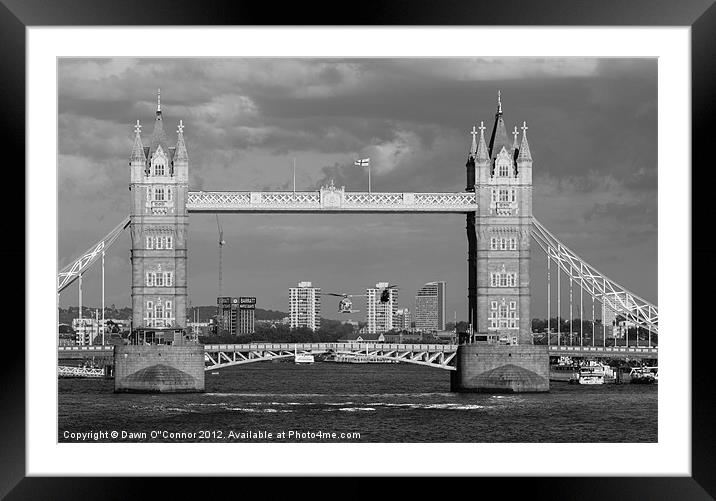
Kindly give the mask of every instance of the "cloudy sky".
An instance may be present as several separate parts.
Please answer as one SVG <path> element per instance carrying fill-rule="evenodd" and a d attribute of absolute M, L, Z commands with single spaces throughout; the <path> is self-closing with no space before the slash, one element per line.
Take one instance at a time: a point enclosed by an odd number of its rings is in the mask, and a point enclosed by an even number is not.
<path fill-rule="evenodd" d="M 297 190 L 314 190 L 331 180 L 351 191 L 367 191 L 367 171 L 353 166 L 353 159 L 371 157 L 373 191 L 463 191 L 465 183 L 465 163 L 472 125 L 493 125 L 498 89 L 502 91 L 504 117 L 509 129 L 526 121 L 534 165 L 534 215 L 567 245 L 601 271 L 649 301 L 657 302 L 657 64 L 655 59 L 225 59 L 60 59 L 58 78 L 58 183 L 59 267 L 63 267 L 119 223 L 129 210 L 128 169 L 135 120 L 141 120 L 146 138 L 151 132 L 159 86 L 166 129 L 171 132 L 182 118 L 190 161 L 190 190 L 279 190 L 292 188 L 292 164 L 295 157 Z M 400 285 L 399 304 L 413 309 L 415 292 L 425 281 L 446 280 L 448 317 L 466 318 L 466 241 L 463 215 L 224 215 L 224 293 L 256 296 L 258 307 L 288 311 L 288 287 L 307 279 L 325 291 L 359 293 L 380 280 Z M 189 237 L 189 287 L 191 304 L 216 304 L 218 266 L 217 233 L 214 215 L 191 215 Z M 130 305 L 128 232 L 111 249 L 106 264 L 107 304 Z M 545 273 L 546 259 L 533 243 L 533 316 L 546 316 Z M 99 307 L 100 275 L 98 269 L 87 273 L 83 282 L 84 304 Z M 60 305 L 78 304 L 76 284 L 61 294 Z M 323 316 L 337 318 L 336 305 L 326 297 Z"/>

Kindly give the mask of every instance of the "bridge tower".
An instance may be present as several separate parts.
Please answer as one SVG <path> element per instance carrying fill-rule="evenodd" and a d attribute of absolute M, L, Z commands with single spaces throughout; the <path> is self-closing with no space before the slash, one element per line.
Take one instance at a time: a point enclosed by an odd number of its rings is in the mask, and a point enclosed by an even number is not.
<path fill-rule="evenodd" d="M 183 122 L 179 121 L 176 144 L 171 144 L 165 131 L 160 96 L 158 91 L 153 133 L 145 146 L 140 133 L 141 127 L 138 119 L 135 128 L 135 138 L 130 160 L 131 224 L 131 241 L 133 329 L 153 341 L 164 342 L 174 340 L 174 335 L 182 333 L 186 325 L 187 279 L 187 242 L 188 216 L 186 207 L 188 188 L 188 157 L 183 134 Z"/>
<path fill-rule="evenodd" d="M 498 105 L 489 145 L 486 143 L 483 123 L 479 129 L 479 141 L 474 137 L 478 134 L 473 127 L 473 140 L 468 160 L 468 170 L 473 163 L 475 172 L 468 174 L 468 184 L 472 175 L 479 209 L 475 216 L 476 238 L 472 235 L 468 216 L 468 246 L 472 238 L 476 240 L 471 253 L 474 263 L 469 270 L 468 289 L 473 284 L 469 308 L 475 336 L 473 340 L 514 344 L 532 344 L 530 308 L 530 240 L 532 209 L 532 159 L 526 134 L 528 127 L 523 121 L 521 141 L 516 126 L 511 139 L 508 135 L 503 116 L 501 96 L 498 92 Z"/>

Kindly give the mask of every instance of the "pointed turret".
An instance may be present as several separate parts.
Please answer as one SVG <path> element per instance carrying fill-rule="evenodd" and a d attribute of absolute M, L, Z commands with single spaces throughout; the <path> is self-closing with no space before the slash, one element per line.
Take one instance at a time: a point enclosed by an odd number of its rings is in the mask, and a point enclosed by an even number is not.
<path fill-rule="evenodd" d="M 169 143 L 165 132 L 163 128 L 163 118 L 161 108 L 160 88 L 158 89 L 157 100 L 157 107 L 154 126 L 154 129 L 151 136 L 147 158 L 151 159 L 160 145 L 165 155 L 169 155 Z"/>
<path fill-rule="evenodd" d="M 177 130 L 177 144 L 175 150 L 174 160 L 178 162 L 181 161 L 188 161 L 188 154 L 187 152 L 183 134 L 183 130 L 185 126 L 183 124 L 183 120 L 180 120 Z"/>
<path fill-rule="evenodd" d="M 490 141 L 489 148 L 489 156 L 493 161 L 497 155 L 502 149 L 504 146 L 510 152 L 510 144 L 503 117 L 501 98 L 501 92 L 498 90 L 498 109 L 495 118 L 495 122 Z"/>
<path fill-rule="evenodd" d="M 130 159 L 130 163 L 134 161 L 139 161 L 144 162 L 146 159 L 140 133 L 141 127 L 139 120 L 137 120 L 135 127 L 135 138 L 133 147 Z"/>
<path fill-rule="evenodd" d="M 480 128 L 480 137 L 476 152 L 476 162 L 484 162 L 489 160 L 489 156 L 487 147 L 484 135 L 484 130 L 486 129 L 484 126 L 484 122 L 481 122 Z"/>
<path fill-rule="evenodd" d="M 477 133 L 474 125 L 471 132 L 472 137 L 472 141 L 467 160 L 466 165 L 466 191 L 470 192 L 474 192 L 475 186 L 475 157 L 477 146 L 475 137 Z"/>
<path fill-rule="evenodd" d="M 531 154 L 528 142 L 526 135 L 526 130 L 529 128 L 526 126 L 526 122 L 523 122 L 523 126 L 521 127 L 523 131 L 522 140 L 519 149 L 519 153 L 517 158 L 518 162 L 525 162 L 527 161 L 532 162 Z"/>
<path fill-rule="evenodd" d="M 472 142 L 471 144 L 469 156 L 473 158 L 474 158 L 477 150 L 477 145 L 476 138 L 477 132 L 475 127 L 474 125 L 471 132 L 470 132 L 472 136 Z"/>
<path fill-rule="evenodd" d="M 518 137 L 519 133 L 516 126 L 515 125 L 512 134 L 514 137 L 512 147 L 512 152 L 513 162 L 516 166 L 516 162 L 518 155 L 519 150 Z"/>
<path fill-rule="evenodd" d="M 490 157 L 484 134 L 486 127 L 484 126 L 484 122 L 480 122 L 480 136 L 478 140 L 475 156 L 474 158 L 477 184 L 484 183 L 490 174 Z"/>

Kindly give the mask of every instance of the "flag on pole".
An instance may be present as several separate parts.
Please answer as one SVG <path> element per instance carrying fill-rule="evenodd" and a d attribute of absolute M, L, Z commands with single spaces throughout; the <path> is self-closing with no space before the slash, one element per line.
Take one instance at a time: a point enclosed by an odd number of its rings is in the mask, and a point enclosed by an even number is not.
<path fill-rule="evenodd" d="M 369 166 L 370 164 L 370 159 L 368 158 L 363 159 L 355 160 L 354 163 L 355 166 Z"/>

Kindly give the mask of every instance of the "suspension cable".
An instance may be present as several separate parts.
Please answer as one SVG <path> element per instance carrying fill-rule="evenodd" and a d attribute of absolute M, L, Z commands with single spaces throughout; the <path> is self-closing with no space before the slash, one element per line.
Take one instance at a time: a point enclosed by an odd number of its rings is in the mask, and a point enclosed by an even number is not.
<path fill-rule="evenodd" d="M 549 253 L 547 255 L 547 305 L 548 309 L 547 322 L 547 341 L 548 346 L 550 345 L 551 333 L 551 272 L 550 267 L 551 259 Z"/>

